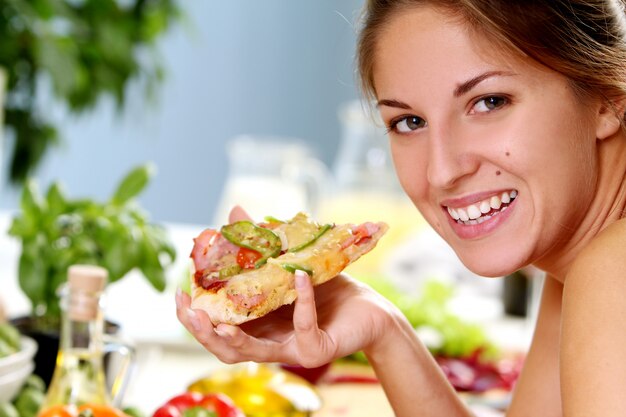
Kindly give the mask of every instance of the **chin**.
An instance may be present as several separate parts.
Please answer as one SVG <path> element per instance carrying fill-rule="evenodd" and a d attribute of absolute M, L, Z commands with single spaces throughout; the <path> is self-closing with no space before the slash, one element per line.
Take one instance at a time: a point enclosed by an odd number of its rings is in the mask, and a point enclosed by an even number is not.
<path fill-rule="evenodd" d="M 497 252 L 486 256 L 484 251 L 480 251 L 481 253 L 477 255 L 471 255 L 457 252 L 457 254 L 462 263 L 471 271 L 476 274 L 485 277 L 501 277 L 509 275 L 528 265 L 527 262 L 525 262 L 520 259 L 504 255 L 500 256 Z"/>

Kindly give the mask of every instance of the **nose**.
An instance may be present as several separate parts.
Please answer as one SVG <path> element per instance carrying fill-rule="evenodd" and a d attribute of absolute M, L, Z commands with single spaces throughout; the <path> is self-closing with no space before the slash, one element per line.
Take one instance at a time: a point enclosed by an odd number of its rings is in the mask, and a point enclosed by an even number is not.
<path fill-rule="evenodd" d="M 444 127 L 434 130 L 431 125 L 428 141 L 429 147 L 428 154 L 429 154 L 427 174 L 427 178 L 431 186 L 442 189 L 449 189 L 455 186 L 459 180 L 477 171 L 479 167 L 479 161 L 472 149 L 471 142 L 462 137 L 462 133 L 455 134 L 450 127 Z"/>

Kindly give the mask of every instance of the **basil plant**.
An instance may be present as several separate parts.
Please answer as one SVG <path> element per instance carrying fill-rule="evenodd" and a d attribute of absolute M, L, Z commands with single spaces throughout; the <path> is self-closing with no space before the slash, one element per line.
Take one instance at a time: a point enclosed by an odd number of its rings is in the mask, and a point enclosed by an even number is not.
<path fill-rule="evenodd" d="M 21 209 L 12 220 L 9 234 L 21 241 L 21 254 L 19 259 L 18 274 L 19 286 L 32 303 L 32 314 L 37 320 L 40 328 L 57 327 L 60 315 L 58 287 L 66 281 L 68 266 L 75 264 L 89 264 L 102 266 L 109 271 L 109 284 L 119 280 L 134 269 L 138 269 L 157 291 L 162 292 L 166 285 L 165 269 L 175 261 L 176 252 L 163 227 L 149 221 L 148 213 L 139 206 L 135 199 L 144 189 L 152 176 L 153 168 L 148 164 L 133 169 L 123 178 L 110 198 L 103 203 L 88 199 L 72 199 L 68 197 L 59 182 L 52 183 L 43 196 L 33 181 L 26 181 L 21 198 Z"/>

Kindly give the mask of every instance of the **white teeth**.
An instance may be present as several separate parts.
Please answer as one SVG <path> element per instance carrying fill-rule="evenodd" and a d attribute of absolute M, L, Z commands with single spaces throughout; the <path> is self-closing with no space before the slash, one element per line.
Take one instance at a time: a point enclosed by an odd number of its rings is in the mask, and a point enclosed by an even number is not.
<path fill-rule="evenodd" d="M 502 204 L 502 202 L 498 196 L 492 196 L 489 203 L 491 208 L 496 210 L 500 208 Z"/>
<path fill-rule="evenodd" d="M 493 196 L 478 203 L 472 204 L 464 208 L 455 208 L 447 207 L 448 212 L 455 221 L 469 225 L 474 225 L 479 224 L 489 219 L 500 212 L 506 210 L 508 206 L 502 204 L 508 204 L 517 197 L 518 192 L 515 190 L 508 192 L 504 192 L 500 195 Z M 490 215 L 486 214 L 492 212 L 492 210 L 497 210 Z"/>
<path fill-rule="evenodd" d="M 459 220 L 459 215 L 456 211 L 455 209 L 448 207 L 448 211 L 451 217 L 455 220 Z"/>
<path fill-rule="evenodd" d="M 491 218 L 493 216 L 488 215 L 486 216 L 482 216 L 476 220 L 478 224 L 479 224 Z"/>
<path fill-rule="evenodd" d="M 464 209 L 460 208 L 458 209 L 456 209 L 459 216 L 459 219 L 464 222 L 467 222 L 469 219 L 469 217 L 467 213 Z"/>
<path fill-rule="evenodd" d="M 474 205 L 471 205 L 467 207 L 467 210 L 469 218 L 472 220 L 479 218 L 481 216 L 481 212 L 478 207 Z"/>

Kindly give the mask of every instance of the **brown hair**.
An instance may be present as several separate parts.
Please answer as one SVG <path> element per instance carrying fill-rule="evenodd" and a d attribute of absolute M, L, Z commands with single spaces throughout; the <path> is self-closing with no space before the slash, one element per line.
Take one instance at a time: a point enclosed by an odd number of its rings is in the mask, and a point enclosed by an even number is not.
<path fill-rule="evenodd" d="M 401 12 L 421 6 L 432 6 L 462 18 L 475 30 L 487 34 L 505 48 L 524 54 L 551 69 L 567 77 L 579 98 L 600 97 L 608 100 L 626 96 L 626 31 L 625 0 L 406 0 L 367 0 L 363 16 L 361 32 L 358 41 L 357 62 L 363 91 L 368 98 L 375 98 L 376 92 L 373 77 L 377 37 L 388 21 Z"/>

